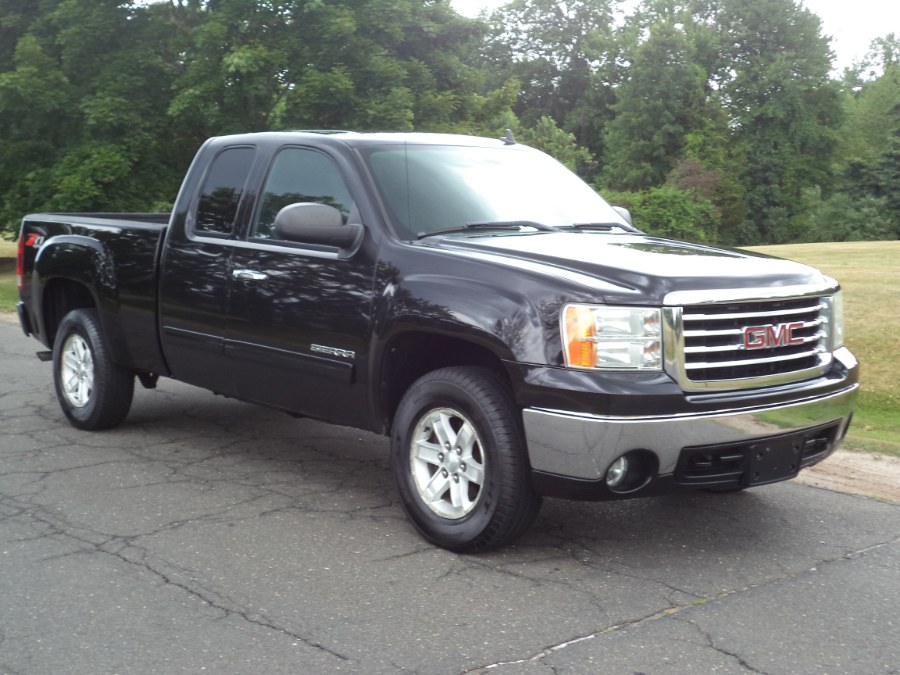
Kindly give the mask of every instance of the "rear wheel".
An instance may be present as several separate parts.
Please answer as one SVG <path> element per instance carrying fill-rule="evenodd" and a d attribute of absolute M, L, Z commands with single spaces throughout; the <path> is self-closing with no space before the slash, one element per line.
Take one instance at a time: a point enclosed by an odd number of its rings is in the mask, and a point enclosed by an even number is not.
<path fill-rule="evenodd" d="M 472 367 L 443 368 L 425 375 L 413 384 L 401 402 L 396 415 L 392 435 L 392 467 L 403 505 L 412 522 L 424 537 L 436 545 L 455 551 L 477 551 L 511 543 L 533 523 L 542 501 L 532 488 L 519 416 L 506 385 L 488 370 Z"/>
<path fill-rule="evenodd" d="M 95 310 L 77 309 L 67 314 L 60 323 L 53 348 L 54 381 L 58 400 L 62 410 L 73 426 L 87 430 L 98 430 L 112 427 L 121 423 L 127 415 L 133 398 L 134 376 L 132 372 L 113 363 L 99 327 L 99 323 Z"/>

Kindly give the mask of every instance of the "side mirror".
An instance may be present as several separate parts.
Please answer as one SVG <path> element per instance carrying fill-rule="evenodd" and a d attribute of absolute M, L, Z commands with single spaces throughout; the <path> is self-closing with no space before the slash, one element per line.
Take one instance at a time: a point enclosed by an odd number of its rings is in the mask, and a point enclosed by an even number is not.
<path fill-rule="evenodd" d="M 624 207 L 616 206 L 611 207 L 630 225 L 633 225 L 632 217 L 630 211 Z"/>
<path fill-rule="evenodd" d="M 364 232 L 364 227 L 360 223 L 344 224 L 341 213 L 335 208 L 326 204 L 301 202 L 288 205 L 281 209 L 276 216 L 274 224 L 275 237 L 284 240 L 304 244 L 322 245 L 340 248 L 349 248 L 356 245 Z"/>

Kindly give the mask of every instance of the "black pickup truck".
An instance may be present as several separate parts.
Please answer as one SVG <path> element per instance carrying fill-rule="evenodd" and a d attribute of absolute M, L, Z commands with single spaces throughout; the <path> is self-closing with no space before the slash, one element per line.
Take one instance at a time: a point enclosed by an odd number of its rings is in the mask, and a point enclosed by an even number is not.
<path fill-rule="evenodd" d="M 20 324 L 48 348 L 61 410 L 80 429 L 103 429 L 123 422 L 131 404 L 135 378 L 151 389 L 159 376 L 171 377 L 227 396 L 390 436 L 393 472 L 403 507 L 424 538 L 454 551 L 475 551 L 511 542 L 531 525 L 545 496 L 592 500 L 623 499 L 691 489 L 733 491 L 786 479 L 831 454 L 848 429 L 857 391 L 858 364 L 844 345 L 840 285 L 810 267 L 770 257 L 646 236 L 632 226 L 627 212 L 611 207 L 580 179 L 546 155 L 512 141 L 438 135 L 283 132 L 212 138 L 198 151 L 170 215 L 38 214 L 24 218 L 19 239 Z"/>

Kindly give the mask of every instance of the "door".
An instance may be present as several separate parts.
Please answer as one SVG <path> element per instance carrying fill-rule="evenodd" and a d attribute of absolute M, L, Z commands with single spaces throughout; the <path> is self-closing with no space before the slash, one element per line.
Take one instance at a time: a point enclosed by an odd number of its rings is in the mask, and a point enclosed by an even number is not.
<path fill-rule="evenodd" d="M 372 302 L 374 263 L 365 246 L 343 260 L 336 251 L 323 247 L 305 246 L 279 239 L 273 225 L 279 209 L 296 202 L 319 202 L 339 209 L 345 222 L 360 222 L 355 202 L 336 163 L 327 155 L 310 147 L 283 147 L 274 157 L 251 221 L 246 243 L 234 249 L 228 306 L 229 321 L 225 345 L 238 397 L 343 424 L 363 424 L 367 417 L 363 387 Z"/>
<path fill-rule="evenodd" d="M 161 265 L 160 304 L 160 318 L 163 350 L 172 375 L 177 379 L 227 395 L 234 395 L 225 363 L 224 347 L 230 260 L 234 242 L 234 233 L 243 205 L 247 182 L 257 150 L 248 146 L 232 146 L 224 149 L 212 159 L 195 201 L 184 216 L 184 222 L 173 222 Z"/>

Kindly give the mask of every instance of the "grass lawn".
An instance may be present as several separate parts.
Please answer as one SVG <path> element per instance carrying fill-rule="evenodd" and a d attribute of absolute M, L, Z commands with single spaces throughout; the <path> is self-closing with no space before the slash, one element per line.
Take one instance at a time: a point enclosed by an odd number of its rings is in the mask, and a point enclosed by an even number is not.
<path fill-rule="evenodd" d="M 17 242 L 0 238 L 0 259 L 10 258 L 15 259 L 17 255 Z"/>
<path fill-rule="evenodd" d="M 17 244 L 0 238 L 0 312 L 15 312 L 15 305 L 18 300 L 18 292 L 16 286 L 15 259 L 17 255 Z"/>
<path fill-rule="evenodd" d="M 841 282 L 845 292 L 845 312 L 847 344 L 862 364 L 862 386 L 856 415 L 845 445 L 852 448 L 888 453 L 900 456 L 900 370 L 896 358 L 900 351 L 900 241 L 885 242 L 858 242 L 752 247 L 755 250 L 813 265 Z M 0 311 L 14 312 L 18 295 L 15 283 L 16 243 L 0 240 Z"/>
<path fill-rule="evenodd" d="M 16 281 L 15 262 L 10 262 L 0 259 L 0 312 L 15 312 L 15 307 L 18 300 L 18 290 L 16 286 Z"/>
<path fill-rule="evenodd" d="M 845 328 L 847 345 L 861 362 L 861 389 L 858 407 L 845 447 L 877 451 L 900 456 L 900 366 L 896 360 L 900 350 L 900 241 L 858 242 L 751 247 L 755 250 L 809 264 L 840 281 L 845 295 Z"/>

